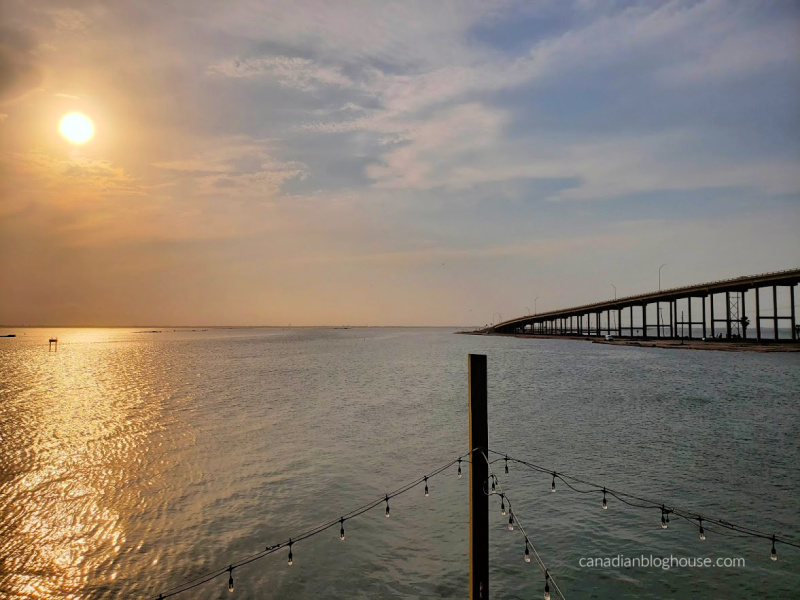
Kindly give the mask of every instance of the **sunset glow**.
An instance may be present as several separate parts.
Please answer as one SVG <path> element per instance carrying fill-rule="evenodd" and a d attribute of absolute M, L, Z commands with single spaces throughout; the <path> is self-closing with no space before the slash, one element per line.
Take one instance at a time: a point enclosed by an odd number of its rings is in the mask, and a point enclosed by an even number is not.
<path fill-rule="evenodd" d="M 64 116 L 60 121 L 59 130 L 64 137 L 71 142 L 77 144 L 83 144 L 92 138 L 94 133 L 94 127 L 92 121 L 84 115 L 79 113 L 71 113 Z"/>

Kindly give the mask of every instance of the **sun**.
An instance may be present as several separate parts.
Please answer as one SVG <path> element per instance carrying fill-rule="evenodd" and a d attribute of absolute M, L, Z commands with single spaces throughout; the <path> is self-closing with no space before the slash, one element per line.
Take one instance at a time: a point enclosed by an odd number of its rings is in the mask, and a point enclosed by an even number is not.
<path fill-rule="evenodd" d="M 69 141 L 76 144 L 82 144 L 91 139 L 94 133 L 94 126 L 91 120 L 81 113 L 69 113 L 61 119 L 59 127 L 60 133 Z"/>

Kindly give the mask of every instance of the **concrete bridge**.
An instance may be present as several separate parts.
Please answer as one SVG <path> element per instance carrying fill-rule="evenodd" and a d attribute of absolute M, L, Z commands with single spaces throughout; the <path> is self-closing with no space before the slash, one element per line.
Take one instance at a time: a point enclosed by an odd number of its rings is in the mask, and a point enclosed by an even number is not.
<path fill-rule="evenodd" d="M 502 322 L 485 329 L 482 333 L 544 335 L 637 337 L 648 338 L 720 337 L 727 339 L 780 340 L 779 329 L 788 330 L 783 339 L 797 340 L 799 336 L 795 311 L 795 287 L 800 281 L 800 268 L 757 275 L 747 276 L 669 289 L 520 317 Z M 779 292 L 782 299 L 787 295 L 789 307 L 785 314 L 779 314 Z M 755 290 L 750 302 L 746 304 L 746 293 L 750 290 Z"/>

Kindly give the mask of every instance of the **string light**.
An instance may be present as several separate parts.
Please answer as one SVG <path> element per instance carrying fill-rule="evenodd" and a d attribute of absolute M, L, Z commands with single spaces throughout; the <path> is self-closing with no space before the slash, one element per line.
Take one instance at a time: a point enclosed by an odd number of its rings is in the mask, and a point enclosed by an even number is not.
<path fill-rule="evenodd" d="M 530 541 L 524 528 L 513 511 L 511 499 L 503 492 L 502 487 L 496 477 L 491 471 L 491 464 L 497 461 L 489 461 L 485 453 L 481 452 L 490 469 L 490 476 L 496 481 L 499 495 L 501 495 L 501 502 L 508 500 L 509 520 L 509 529 L 513 530 L 515 522 L 519 526 L 519 530 L 523 535 L 526 545 L 524 558 L 528 563 L 531 557 L 531 551 L 543 573 L 547 573 L 547 568 L 534 546 Z M 565 597 L 554 580 L 553 581 L 554 588 L 561 600 L 565 600 Z"/>
<path fill-rule="evenodd" d="M 458 464 L 458 470 L 461 471 L 461 462 L 465 456 L 460 456 L 409 483 L 405 484 L 394 491 L 387 494 L 382 498 L 372 500 L 337 519 L 316 526 L 285 542 L 267 546 L 260 551 L 247 557 L 243 558 L 229 566 L 205 573 L 169 589 L 152 598 L 156 600 L 163 600 L 188 591 L 213 580 L 228 572 L 230 585 L 232 578 L 232 570 L 264 558 L 288 546 L 288 564 L 293 565 L 293 544 L 320 534 L 338 524 L 340 525 L 340 539 L 344 540 L 344 521 L 358 516 L 370 511 L 385 502 L 387 510 L 387 517 L 389 516 L 388 499 L 404 494 L 433 477 Z"/>
<path fill-rule="evenodd" d="M 505 467 L 504 465 L 505 474 L 508 474 L 509 472 L 508 462 L 508 458 L 506 455 L 505 460 Z"/>
<path fill-rule="evenodd" d="M 703 518 L 694 513 L 675 507 L 668 507 L 663 503 L 620 491 L 614 490 L 580 478 L 562 473 L 490 449 L 487 451 L 499 456 L 498 460 L 515 462 L 527 467 L 532 470 L 551 476 L 551 491 L 553 491 L 556 476 L 573 491 L 584 494 L 601 492 L 603 496 L 602 508 L 607 510 L 607 496 L 609 495 L 632 507 L 645 509 L 656 508 L 661 509 L 661 527 L 667 530 L 671 514 L 698 525 L 698 534 L 701 539 L 705 539 L 707 531 L 711 531 L 719 535 L 738 536 L 722 531 L 727 529 L 741 537 L 754 537 L 771 540 L 772 544 L 770 556 L 772 560 L 777 560 L 776 546 L 778 542 L 800 549 L 800 543 L 796 542 L 746 526 L 736 524 L 720 519 Z M 594 489 L 579 489 L 570 484 L 570 480 L 582 486 L 588 486 Z M 715 529 L 709 529 L 705 527 L 706 522 L 714 523 Z"/>
<path fill-rule="evenodd" d="M 549 583 L 550 578 L 549 573 L 546 569 L 545 571 L 545 581 L 544 596 L 544 600 L 551 600 L 550 592 Z"/>
<path fill-rule="evenodd" d="M 487 461 L 489 465 L 502 459 L 506 470 L 510 461 L 519 463 L 531 469 L 551 476 L 551 492 L 555 492 L 555 477 L 561 479 L 571 490 L 581 493 L 593 493 L 602 492 L 602 508 L 607 509 L 607 494 L 630 506 L 638 508 L 659 508 L 662 512 L 661 526 L 666 530 L 671 512 L 685 520 L 697 523 L 700 540 L 705 539 L 704 521 L 709 521 L 715 525 L 710 531 L 727 536 L 719 529 L 728 529 L 741 535 L 769 539 L 771 543 L 770 560 L 777 561 L 776 543 L 780 542 L 800 549 L 799 544 L 773 534 L 768 534 L 751 528 L 733 524 L 719 519 L 705 519 L 674 507 L 612 489 L 598 486 L 593 483 L 496 452 L 487 450 L 501 456 L 497 461 Z M 370 502 L 340 518 L 313 528 L 286 542 L 267 547 L 258 553 L 240 560 L 227 567 L 206 573 L 159 594 L 156 599 L 161 600 L 187 591 L 214 579 L 227 572 L 229 576 L 229 590 L 233 593 L 234 585 L 232 573 L 234 569 L 260 559 L 288 546 L 288 565 L 293 565 L 293 543 L 312 537 L 340 523 L 340 539 L 345 540 L 344 521 L 369 511 L 384 503 L 386 507 L 386 517 L 390 518 L 389 499 L 407 492 L 423 482 L 427 497 L 429 490 L 428 479 L 457 463 L 458 478 L 462 476 L 461 464 L 463 457 L 458 457 L 449 463 L 379 499 Z M 499 489 L 501 497 L 501 514 L 505 515 L 505 502 L 508 501 L 509 522 L 507 527 L 513 532 L 516 523 L 525 537 L 525 561 L 530 562 L 532 552 L 546 576 L 545 597 L 549 598 L 549 585 L 551 581 L 559 597 L 565 598 L 550 575 L 513 511 L 510 499 L 503 492 L 496 477 L 492 472 L 491 477 L 492 494 Z M 572 486 L 570 482 L 595 488 L 582 490 Z"/>
<path fill-rule="evenodd" d="M 504 501 L 504 494 L 501 493 L 500 495 L 501 499 L 501 516 L 505 516 L 506 514 L 505 506 Z"/>

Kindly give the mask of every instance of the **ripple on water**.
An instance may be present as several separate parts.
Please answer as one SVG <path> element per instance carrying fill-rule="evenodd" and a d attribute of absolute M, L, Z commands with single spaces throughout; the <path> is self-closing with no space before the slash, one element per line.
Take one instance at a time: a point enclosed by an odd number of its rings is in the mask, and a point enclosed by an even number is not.
<path fill-rule="evenodd" d="M 725 518 L 800 537 L 797 508 L 800 491 L 800 374 L 797 356 L 662 351 L 549 340 L 538 341 L 462 336 L 436 329 L 300 330 L 251 329 L 151 334 L 95 329 L 58 331 L 59 352 L 47 353 L 49 331 L 31 330 L 0 345 L 0 569 L 0 595 L 12 598 L 106 598 L 151 595 L 341 514 L 466 451 L 466 354 L 477 351 L 489 355 L 490 438 L 494 447 L 544 465 Z M 659 514 L 633 510 L 610 498 L 607 512 L 599 508 L 600 497 L 570 493 L 563 485 L 551 495 L 549 479 L 513 465 L 501 480 L 536 547 L 570 596 L 583 597 L 660 598 L 668 595 L 796 597 L 800 591 L 796 554 L 773 564 L 759 541 L 711 536 L 701 543 L 691 525 L 675 521 L 666 532 L 659 528 Z M 347 542 L 338 540 L 338 530 L 295 545 L 292 569 L 281 552 L 236 573 L 237 592 L 253 598 L 463 598 L 467 578 L 468 466 L 461 480 L 451 471 L 431 480 L 429 499 L 418 490 L 392 500 L 392 519 L 384 519 L 381 508 L 347 523 Z M 524 545 L 491 505 L 492 587 L 510 599 L 542 593 L 541 575 L 522 560 Z M 749 567 L 726 570 L 588 570 L 577 567 L 580 556 L 659 555 L 744 556 Z M 187 597 L 218 598 L 225 590 L 221 580 L 196 590 Z"/>

